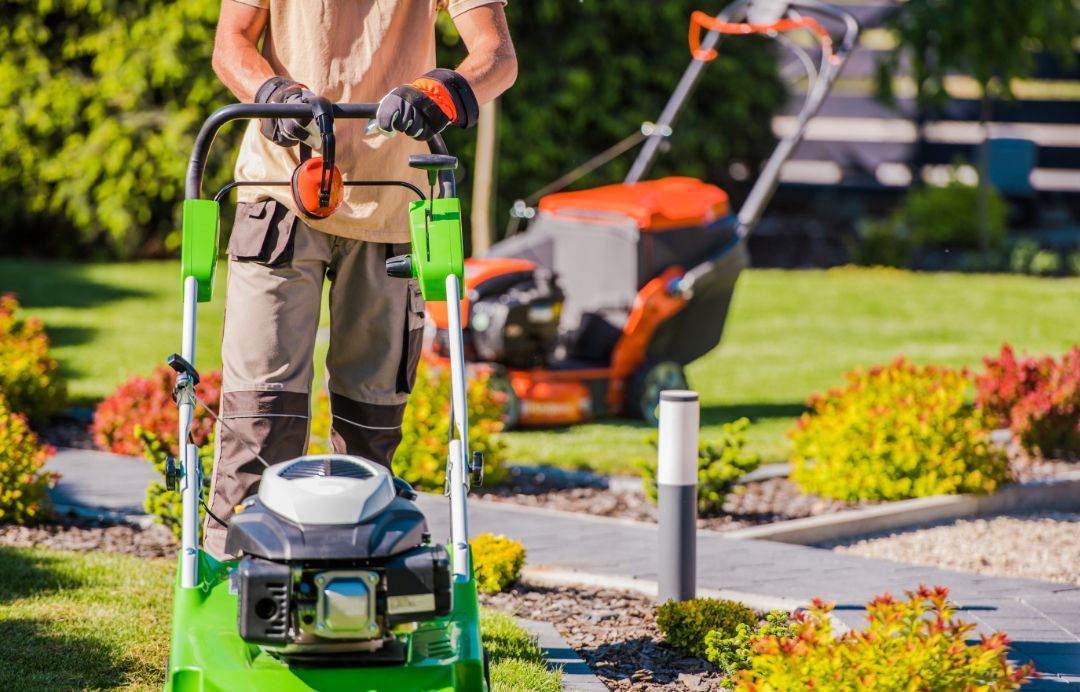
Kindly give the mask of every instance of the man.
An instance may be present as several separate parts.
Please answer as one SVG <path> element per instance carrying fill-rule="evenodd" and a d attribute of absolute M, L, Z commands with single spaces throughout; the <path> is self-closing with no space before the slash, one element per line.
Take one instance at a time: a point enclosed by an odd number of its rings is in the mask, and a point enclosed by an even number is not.
<path fill-rule="evenodd" d="M 333 419 L 331 442 L 335 452 L 360 455 L 388 466 L 401 439 L 402 414 L 414 379 L 421 346 L 424 304 L 416 282 L 386 277 L 384 260 L 408 251 L 407 205 L 411 192 L 399 187 L 348 187 L 338 212 L 320 221 L 299 217 L 288 187 L 244 187 L 228 247 L 229 269 L 223 348 L 222 424 L 219 428 L 210 505 L 213 515 L 226 522 L 237 504 L 255 492 L 263 467 L 256 453 L 272 464 L 304 454 L 308 439 L 313 360 L 324 278 L 330 281 L 330 344 L 326 362 Z M 382 129 L 403 132 L 398 137 L 365 136 L 363 120 L 337 120 L 337 163 L 345 179 L 404 179 L 424 187 L 424 175 L 407 167 L 408 154 L 428 151 L 422 142 L 451 124 L 468 127 L 475 124 L 479 104 L 494 99 L 516 80 L 516 59 L 499 0 L 223 0 L 213 55 L 214 71 L 241 102 L 299 103 L 317 93 L 333 102 L 380 102 L 377 120 Z M 235 170 L 237 180 L 288 181 L 300 158 L 298 141 L 313 142 L 311 119 L 253 120 L 245 134 Z M 469 52 L 457 70 L 435 69 L 434 23 L 440 7 L 448 11 Z M 211 554 L 224 555 L 225 527 L 208 517 L 204 543 Z"/>

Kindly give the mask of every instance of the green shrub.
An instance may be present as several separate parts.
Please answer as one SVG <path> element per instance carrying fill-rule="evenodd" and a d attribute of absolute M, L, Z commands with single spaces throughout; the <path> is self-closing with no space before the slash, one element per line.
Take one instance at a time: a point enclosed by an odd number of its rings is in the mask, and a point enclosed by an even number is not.
<path fill-rule="evenodd" d="M 790 614 L 784 611 L 771 611 L 764 622 L 753 625 L 742 623 L 737 625 L 734 636 L 728 632 L 716 631 L 709 632 L 705 639 L 706 647 L 706 658 L 728 676 L 723 682 L 724 686 L 729 687 L 733 685 L 732 677 L 739 671 L 749 669 L 753 652 L 753 643 L 765 637 L 792 637 L 795 632 L 795 623 Z"/>
<path fill-rule="evenodd" d="M 34 425 L 43 425 L 50 416 L 62 410 L 65 404 L 66 388 L 60 376 L 58 362 L 49 355 L 50 340 L 40 320 L 33 318 L 20 321 L 15 317 L 20 305 L 13 294 L 0 295 L 0 392 L 6 399 L 10 409 L 24 415 Z"/>
<path fill-rule="evenodd" d="M 735 636 L 740 625 L 753 626 L 760 620 L 757 613 L 740 602 L 710 598 L 697 598 L 683 602 L 669 601 L 657 607 L 656 616 L 657 625 L 669 645 L 687 654 L 701 658 L 707 657 L 707 638 L 713 633 L 728 637 Z"/>
<path fill-rule="evenodd" d="M 42 470 L 47 458 L 54 453 L 50 446 L 41 444 L 36 436 L 30 429 L 24 415 L 12 411 L 0 393 L 0 523 L 11 522 L 21 524 L 48 517 L 52 513 L 47 491 L 56 480 L 56 476 Z"/>
<path fill-rule="evenodd" d="M 166 456 L 171 453 L 171 447 L 166 445 L 152 432 L 137 428 L 136 433 L 144 443 L 144 455 L 162 477 L 161 481 L 152 482 L 147 489 L 144 507 L 148 514 L 154 517 L 154 521 L 171 529 L 178 540 L 181 536 L 182 499 L 179 492 L 167 489 L 164 482 L 166 466 Z M 199 449 L 203 480 L 203 498 L 209 501 L 209 496 L 214 455 L 214 435 L 211 431 L 207 440 Z M 200 531 L 205 511 L 201 505 L 199 509 L 200 523 Z"/>
<path fill-rule="evenodd" d="M 974 626 L 954 618 L 955 607 L 947 601 L 948 589 L 922 587 L 916 592 L 908 592 L 907 600 L 897 601 L 887 594 L 867 604 L 868 626 L 834 637 L 829 612 L 833 606 L 817 601 L 811 611 L 797 613 L 793 633 L 762 633 L 751 640 L 752 653 L 749 668 L 738 672 L 733 682 L 739 690 L 878 690 L 885 692 L 916 690 L 977 690 L 989 692 L 1016 690 L 1035 672 L 1031 664 L 1015 667 L 1008 660 L 1009 640 L 1001 631 L 972 642 Z"/>
<path fill-rule="evenodd" d="M 848 373 L 848 385 L 811 398 L 808 403 L 811 410 L 801 416 L 790 435 L 794 443 L 792 480 L 805 492 L 845 500 L 892 500 L 948 493 L 991 493 L 1010 478 L 1005 453 L 989 442 L 989 415 L 969 405 L 964 398 L 970 385 L 965 373 L 938 366 L 916 366 L 901 358 L 888 366 Z"/>
<path fill-rule="evenodd" d="M 526 560 L 526 551 L 520 542 L 501 535 L 497 536 L 492 533 L 483 533 L 470 541 L 474 573 L 478 591 L 486 593 L 500 593 L 519 579 Z"/>
<path fill-rule="evenodd" d="M 212 71 L 210 61 L 220 1 L 206 0 L 161 3 L 150 0 L 116 0 L 109 2 L 43 0 L 39 2 L 4 2 L 0 38 L 0 101 L 19 115 L 0 120 L 0 207 L 0 242 L 8 251 L 19 248 L 78 257 L 93 255 L 127 256 L 137 252 L 161 252 L 168 240 L 175 242 L 187 158 L 197 129 L 212 110 L 233 100 Z M 241 126 L 225 129 L 208 171 L 207 188 L 231 174 L 233 156 L 228 144 L 238 142 Z M 28 222 L 39 232 L 26 234 Z"/>
<path fill-rule="evenodd" d="M 912 237 L 910 229 L 903 221 L 894 215 L 888 219 L 878 220 L 866 220 L 859 224 L 854 242 L 849 249 L 855 262 L 860 265 L 869 266 L 908 267 L 912 262 L 917 244 Z"/>
<path fill-rule="evenodd" d="M 900 216 L 910 228 L 912 236 L 917 243 L 942 247 L 975 249 L 979 247 L 979 232 L 977 222 L 977 188 L 963 183 L 954 177 L 944 186 L 920 186 L 911 188 L 905 196 Z M 988 207 L 988 239 L 990 248 L 1001 247 L 1004 238 L 1006 207 L 1000 195 L 991 188 Z"/>
<path fill-rule="evenodd" d="M 722 512 L 725 497 L 742 476 L 758 468 L 761 462 L 760 457 L 744 451 L 747 430 L 750 424 L 746 417 L 721 426 L 719 439 L 701 444 L 698 454 L 698 513 L 703 516 L 713 516 Z M 645 493 L 649 499 L 655 503 L 658 495 L 656 463 L 645 463 L 640 466 Z M 658 442 L 655 436 L 650 439 L 655 446 Z"/>
<path fill-rule="evenodd" d="M 403 420 L 403 440 L 393 459 L 394 472 L 418 489 L 440 491 L 444 488 L 450 412 L 450 375 L 448 367 L 436 367 L 422 361 L 418 369 L 416 380 Z M 498 435 L 503 426 L 500 416 L 504 395 L 488 388 L 486 376 L 471 376 L 467 390 L 470 453 L 478 450 L 484 454 L 484 484 L 496 485 L 505 480 L 507 473 L 504 457 L 504 444 Z"/>

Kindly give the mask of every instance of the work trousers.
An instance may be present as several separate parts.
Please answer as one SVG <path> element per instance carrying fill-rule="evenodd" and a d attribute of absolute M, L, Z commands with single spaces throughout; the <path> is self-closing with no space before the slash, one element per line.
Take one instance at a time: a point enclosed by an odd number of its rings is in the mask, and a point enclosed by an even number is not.
<path fill-rule="evenodd" d="M 324 280 L 329 280 L 329 348 L 326 360 L 332 422 L 330 441 L 334 452 L 361 456 L 388 467 L 401 438 L 401 425 L 406 401 L 414 383 L 423 339 L 424 303 L 417 281 L 387 277 L 385 259 L 409 252 L 409 244 L 387 244 L 348 239 L 312 230 L 281 203 L 270 200 L 239 204 L 228 248 L 229 267 L 222 355 L 224 377 L 209 507 L 216 517 L 227 522 L 237 505 L 256 492 L 264 466 L 256 454 L 272 465 L 304 454 L 308 443 L 314 346 L 318 335 Z M 207 516 L 204 543 L 213 555 L 224 556 L 225 528 Z"/>

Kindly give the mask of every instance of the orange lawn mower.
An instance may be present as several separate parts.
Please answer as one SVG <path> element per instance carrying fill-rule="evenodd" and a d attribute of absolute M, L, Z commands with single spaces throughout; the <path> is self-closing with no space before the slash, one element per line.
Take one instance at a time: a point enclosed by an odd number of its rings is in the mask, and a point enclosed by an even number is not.
<path fill-rule="evenodd" d="M 690 25 L 691 61 L 658 120 L 536 194 L 536 210 L 525 201 L 515 204 L 516 216 L 533 219 L 525 231 L 508 236 L 483 256 L 465 261 L 465 356 L 471 368 L 488 372 L 491 388 L 505 394 L 504 421 L 509 428 L 576 424 L 598 418 L 626 415 L 654 424 L 661 390 L 687 388 L 684 368 L 719 344 L 736 280 L 748 263 L 746 242 L 777 187 L 781 165 L 788 160 L 832 86 L 857 38 L 859 26 L 850 13 L 812 0 L 792 2 L 737 0 L 715 16 L 694 11 Z M 731 211 L 727 194 L 717 186 L 685 176 L 643 180 L 703 70 L 713 58 L 721 35 L 763 34 L 777 40 L 801 60 L 810 81 L 794 130 L 778 143 L 737 214 Z M 552 193 L 632 147 L 644 143 L 624 183 L 580 191 Z M 435 331 L 426 348 L 427 357 L 438 362 L 448 357 L 448 321 L 444 304 L 428 306 Z M 818 61 L 784 34 L 801 30 L 815 38 L 821 50 Z"/>

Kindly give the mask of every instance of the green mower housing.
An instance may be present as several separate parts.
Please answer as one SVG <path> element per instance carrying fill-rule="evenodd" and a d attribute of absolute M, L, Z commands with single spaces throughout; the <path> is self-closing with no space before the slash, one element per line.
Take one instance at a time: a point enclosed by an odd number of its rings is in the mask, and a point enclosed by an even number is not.
<path fill-rule="evenodd" d="M 405 665 L 353 667 L 305 667 L 287 665 L 255 645 L 244 642 L 237 634 L 237 596 L 229 590 L 229 571 L 237 566 L 235 561 L 219 562 L 200 550 L 199 559 L 202 582 L 197 589 L 183 589 L 177 581 L 173 612 L 172 645 L 165 690 L 173 692 L 206 692 L 346 690 L 356 692 L 486 691 L 485 666 L 480 634 L 477 594 L 475 580 L 456 580 L 453 586 L 453 608 L 449 616 L 419 623 L 415 632 L 398 636 L 406 645 L 407 655 Z"/>

